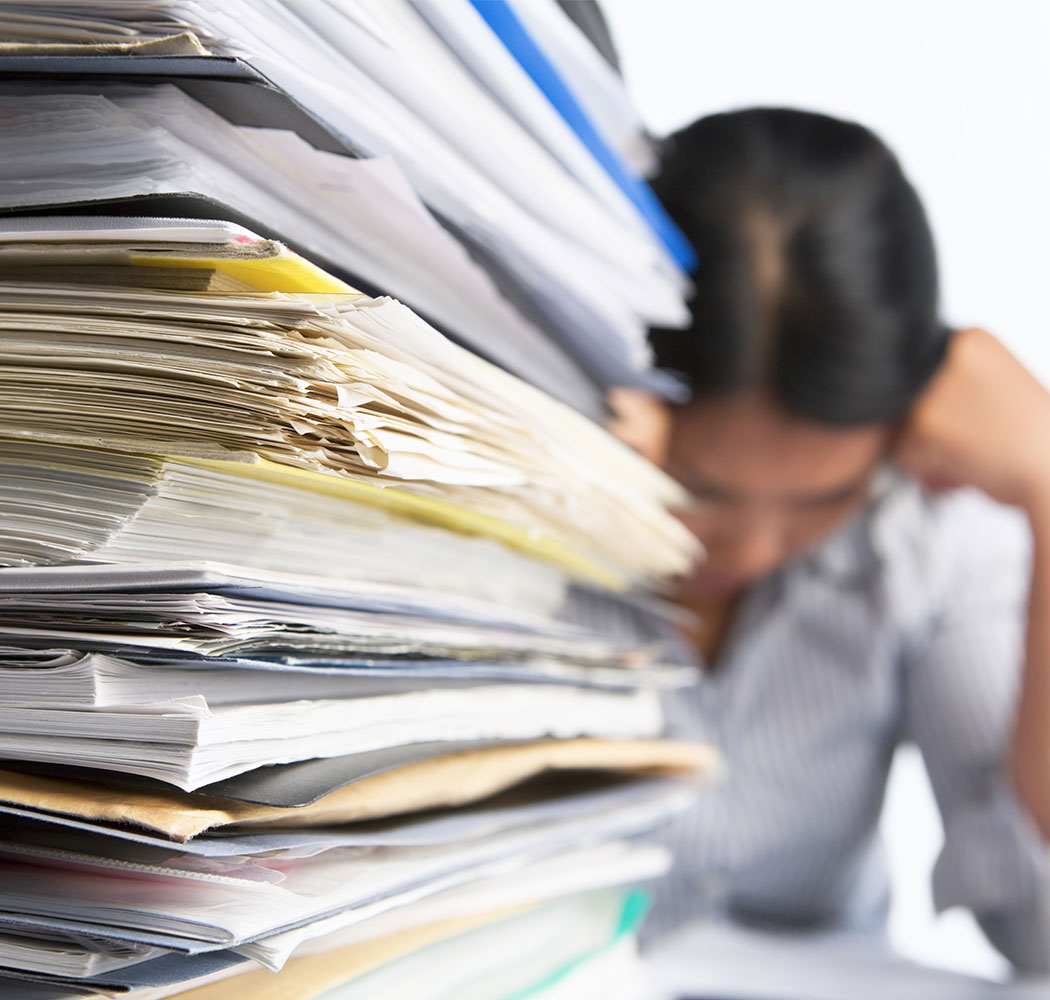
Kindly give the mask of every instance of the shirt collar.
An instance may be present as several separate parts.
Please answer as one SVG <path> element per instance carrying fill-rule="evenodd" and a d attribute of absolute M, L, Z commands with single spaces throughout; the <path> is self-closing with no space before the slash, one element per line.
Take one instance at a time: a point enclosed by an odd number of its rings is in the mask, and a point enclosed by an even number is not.
<path fill-rule="evenodd" d="M 807 572 L 843 586 L 858 586 L 870 581 L 886 562 L 884 523 L 891 513 L 895 498 L 904 491 L 906 481 L 900 473 L 886 467 L 877 474 L 869 501 L 862 510 L 826 540 L 801 559 Z"/>

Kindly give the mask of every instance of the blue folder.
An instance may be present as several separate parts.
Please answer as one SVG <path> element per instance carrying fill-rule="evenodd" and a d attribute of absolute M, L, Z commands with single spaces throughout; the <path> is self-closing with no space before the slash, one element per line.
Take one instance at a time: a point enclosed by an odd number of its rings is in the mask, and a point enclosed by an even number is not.
<path fill-rule="evenodd" d="M 688 273 L 695 272 L 698 261 L 694 250 L 682 232 L 668 215 L 644 179 L 629 167 L 618 153 L 607 144 L 545 53 L 529 33 L 506 0 L 471 0 L 473 6 L 584 144 L 631 201 L 661 240 L 675 261 Z"/>

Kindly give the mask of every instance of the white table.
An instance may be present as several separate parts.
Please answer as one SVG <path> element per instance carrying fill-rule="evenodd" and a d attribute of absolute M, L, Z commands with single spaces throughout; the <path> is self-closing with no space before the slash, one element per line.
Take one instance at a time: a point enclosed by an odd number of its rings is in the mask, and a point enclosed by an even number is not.
<path fill-rule="evenodd" d="M 779 934 L 714 924 L 690 925 L 651 951 L 646 958 L 647 977 L 652 990 L 652 1000 L 693 997 L 730 1000 L 913 1000 L 1047 1000 L 1050 996 L 1050 981 L 1003 984 L 925 967 L 898 956 L 884 944 L 867 936 L 821 933 Z"/>

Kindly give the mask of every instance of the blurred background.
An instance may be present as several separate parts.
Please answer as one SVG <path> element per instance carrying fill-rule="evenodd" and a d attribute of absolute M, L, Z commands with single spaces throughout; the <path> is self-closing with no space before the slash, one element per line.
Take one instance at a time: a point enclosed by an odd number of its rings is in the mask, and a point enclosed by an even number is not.
<path fill-rule="evenodd" d="M 978 0 L 890 0 L 860 4 L 829 0 L 739 0 L 718 4 L 701 0 L 601 0 L 630 90 L 651 132 L 659 138 L 707 113 L 758 104 L 800 107 L 856 120 L 876 130 L 895 151 L 926 204 L 940 254 L 944 319 L 954 326 L 981 325 L 996 333 L 1046 382 L 1050 383 L 1050 306 L 1046 304 L 1050 252 L 1050 5 L 1046 0 L 1008 0 L 994 5 Z M 986 943 L 967 912 L 953 911 L 934 916 L 928 879 L 941 842 L 940 823 L 917 751 L 904 747 L 896 761 L 883 818 L 895 889 L 889 932 L 898 950 L 927 963 L 990 975 L 1005 975 L 1006 964 Z"/>

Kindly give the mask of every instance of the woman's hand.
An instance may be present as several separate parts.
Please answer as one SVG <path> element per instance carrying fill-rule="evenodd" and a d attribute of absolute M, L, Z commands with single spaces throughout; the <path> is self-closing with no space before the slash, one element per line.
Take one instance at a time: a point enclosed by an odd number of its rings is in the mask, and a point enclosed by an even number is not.
<path fill-rule="evenodd" d="M 945 362 L 913 409 L 898 442 L 897 462 L 934 491 L 972 485 L 1002 503 L 1020 506 L 1031 514 L 1037 508 L 1050 509 L 1050 393 L 995 337 L 980 328 L 958 331 L 952 338 Z"/>

